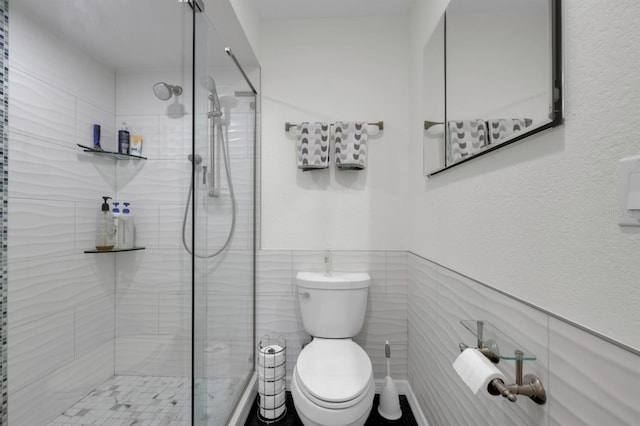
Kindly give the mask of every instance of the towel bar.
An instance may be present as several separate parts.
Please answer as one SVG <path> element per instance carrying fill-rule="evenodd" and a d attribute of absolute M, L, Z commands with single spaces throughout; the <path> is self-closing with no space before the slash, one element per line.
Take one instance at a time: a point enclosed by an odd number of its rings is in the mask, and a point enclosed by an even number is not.
<path fill-rule="evenodd" d="M 379 122 L 367 123 L 367 124 L 371 126 L 375 126 L 379 128 L 379 130 L 384 130 L 384 122 L 382 121 L 377 121 Z M 298 124 L 293 123 L 285 122 L 285 132 L 289 132 L 291 128 L 296 126 Z M 335 123 L 330 123 L 330 125 L 335 125 Z"/>

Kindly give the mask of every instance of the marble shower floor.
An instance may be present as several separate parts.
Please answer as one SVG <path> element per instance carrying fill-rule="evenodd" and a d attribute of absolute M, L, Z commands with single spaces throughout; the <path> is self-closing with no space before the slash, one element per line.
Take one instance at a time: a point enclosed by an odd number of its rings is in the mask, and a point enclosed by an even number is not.
<path fill-rule="evenodd" d="M 191 379 L 178 377 L 130 376 L 115 376 L 94 390 L 49 424 L 53 426 L 84 425 L 161 426 L 186 426 L 191 424 Z M 232 404 L 242 384 L 241 379 L 218 379 L 209 381 L 207 385 L 207 424 L 221 425 L 226 417 L 227 408 Z M 216 407 L 225 407 L 217 410 Z"/>

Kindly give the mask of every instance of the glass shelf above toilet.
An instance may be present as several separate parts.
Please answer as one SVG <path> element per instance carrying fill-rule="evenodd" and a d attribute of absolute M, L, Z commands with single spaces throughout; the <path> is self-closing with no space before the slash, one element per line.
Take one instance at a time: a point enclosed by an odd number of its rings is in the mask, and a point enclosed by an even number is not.
<path fill-rule="evenodd" d="M 482 346 L 488 349 L 499 358 L 505 360 L 536 360 L 536 356 L 503 332 L 487 321 L 483 320 L 460 320 L 461 324 L 477 338 L 478 342 L 482 342 Z"/>

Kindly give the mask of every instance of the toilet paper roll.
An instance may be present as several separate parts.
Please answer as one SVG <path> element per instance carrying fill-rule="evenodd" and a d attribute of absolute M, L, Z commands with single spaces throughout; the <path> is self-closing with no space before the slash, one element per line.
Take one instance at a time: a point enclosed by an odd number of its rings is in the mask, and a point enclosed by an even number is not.
<path fill-rule="evenodd" d="M 285 390 L 285 378 L 272 381 L 268 381 L 262 380 L 258 381 L 258 390 L 260 394 L 266 395 L 270 395 L 277 394 Z"/>
<path fill-rule="evenodd" d="M 265 395 L 259 394 L 259 401 L 260 399 L 259 405 L 261 408 L 269 410 L 276 409 L 285 403 L 285 392 L 283 391 L 275 395 Z"/>
<path fill-rule="evenodd" d="M 274 409 L 262 409 L 261 407 L 259 411 L 261 416 L 265 419 L 275 419 L 281 416 L 284 412 L 286 408 L 286 405 L 282 405 L 281 407 Z"/>
<path fill-rule="evenodd" d="M 284 363 L 285 359 L 285 352 L 281 346 L 277 345 L 270 345 L 260 349 L 258 355 L 258 362 L 260 366 L 273 367 L 279 366 Z"/>
<path fill-rule="evenodd" d="M 264 367 L 258 366 L 257 369 L 259 374 L 259 378 L 265 380 L 274 380 L 279 379 L 283 377 L 285 373 L 285 367 L 286 366 L 282 365 L 274 368 L 272 367 Z"/>
<path fill-rule="evenodd" d="M 500 370 L 479 351 L 474 348 L 467 348 L 458 356 L 453 364 L 454 369 L 471 391 L 475 394 L 482 389 L 486 389 L 488 384 L 494 379 L 498 378 L 504 381 L 504 377 Z"/>

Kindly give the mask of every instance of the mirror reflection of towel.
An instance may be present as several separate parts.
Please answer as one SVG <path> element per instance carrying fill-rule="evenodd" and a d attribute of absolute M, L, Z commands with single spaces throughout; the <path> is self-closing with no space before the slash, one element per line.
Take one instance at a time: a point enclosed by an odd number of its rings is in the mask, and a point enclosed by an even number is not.
<path fill-rule="evenodd" d="M 451 164 L 477 152 L 487 145 L 487 132 L 485 120 L 476 120 L 448 121 L 448 129 L 447 148 L 446 152 L 447 156 L 447 164 Z"/>
<path fill-rule="evenodd" d="M 320 122 L 311 123 L 303 122 L 292 128 L 296 138 L 297 152 L 297 167 L 304 171 L 328 168 L 329 162 L 329 124 Z"/>
<path fill-rule="evenodd" d="M 368 122 L 335 122 L 335 157 L 336 167 L 340 170 L 365 170 L 367 163 L 367 145 L 368 135 L 367 130 Z"/>
<path fill-rule="evenodd" d="M 500 142 L 512 135 L 518 133 L 531 125 L 534 120 L 527 118 L 515 118 L 511 119 L 491 119 L 487 121 L 489 129 L 489 144 L 495 144 Z"/>

